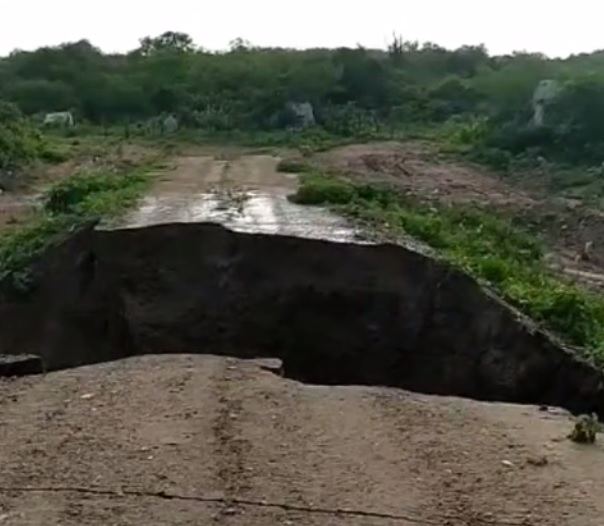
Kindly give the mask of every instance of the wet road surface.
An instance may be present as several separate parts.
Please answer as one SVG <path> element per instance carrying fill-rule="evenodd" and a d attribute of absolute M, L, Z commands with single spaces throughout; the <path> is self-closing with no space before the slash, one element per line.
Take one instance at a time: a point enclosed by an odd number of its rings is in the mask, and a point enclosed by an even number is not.
<path fill-rule="evenodd" d="M 158 224 L 188 222 L 217 222 L 239 232 L 277 234 L 326 239 L 334 241 L 358 241 L 359 233 L 342 218 L 322 208 L 297 205 L 289 201 L 287 196 L 295 192 L 297 181 L 296 175 L 277 173 L 278 158 L 264 155 L 250 155 L 228 161 L 206 157 L 187 157 L 180 159 L 175 167 L 123 222 L 121 228 L 135 228 Z"/>

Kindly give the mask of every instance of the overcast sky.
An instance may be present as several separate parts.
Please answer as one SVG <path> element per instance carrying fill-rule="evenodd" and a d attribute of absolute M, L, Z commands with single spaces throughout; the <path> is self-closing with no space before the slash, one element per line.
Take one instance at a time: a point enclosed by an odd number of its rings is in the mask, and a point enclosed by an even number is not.
<path fill-rule="evenodd" d="M 241 37 L 256 45 L 304 48 L 309 47 L 363 46 L 384 48 L 393 31 L 409 40 L 432 41 L 447 47 L 484 43 L 492 53 L 505 53 L 514 50 L 541 51 L 553 57 L 604 48 L 604 2 L 597 0 L 550 1 L 542 0 L 509 0 L 497 2 L 486 0 L 368 0 L 356 2 L 349 0 L 308 0 L 297 2 L 283 0 L 95 0 L 0 0 L 0 56 L 16 48 L 30 50 L 38 47 L 86 38 L 105 51 L 125 51 L 136 47 L 141 36 L 159 34 L 167 30 L 180 31 L 190 34 L 197 44 L 209 49 L 225 49 L 233 38 Z"/>

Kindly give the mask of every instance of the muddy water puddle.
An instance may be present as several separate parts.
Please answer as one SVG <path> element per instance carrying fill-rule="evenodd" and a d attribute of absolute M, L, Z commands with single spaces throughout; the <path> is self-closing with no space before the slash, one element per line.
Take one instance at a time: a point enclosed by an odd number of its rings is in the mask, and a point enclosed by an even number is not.
<path fill-rule="evenodd" d="M 285 193 L 271 193 L 260 190 L 243 192 L 211 192 L 189 195 L 175 194 L 171 195 L 149 196 L 142 201 L 137 210 L 128 216 L 119 228 L 138 228 L 152 225 L 172 223 L 216 222 L 238 232 L 288 235 L 307 238 L 324 239 L 340 242 L 361 242 L 362 237 L 361 232 L 350 225 L 342 218 L 320 207 L 311 207 L 298 205 L 289 201 Z"/>

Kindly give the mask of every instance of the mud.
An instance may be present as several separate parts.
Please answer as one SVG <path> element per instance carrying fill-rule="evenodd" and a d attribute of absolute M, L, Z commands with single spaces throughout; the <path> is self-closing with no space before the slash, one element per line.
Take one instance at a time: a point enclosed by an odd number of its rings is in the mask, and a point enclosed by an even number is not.
<path fill-rule="evenodd" d="M 595 412 L 604 417 L 604 374 L 577 359 L 464 274 L 430 258 L 395 245 L 362 245 L 261 234 L 237 233 L 215 224 L 163 224 L 140 229 L 101 231 L 88 227 L 45 255 L 34 270 L 35 287 L 26 298 L 13 294 L 4 283 L 0 308 L 0 354 L 33 354 L 42 356 L 47 371 L 118 359 L 137 354 L 180 353 L 207 353 L 242 357 L 270 357 L 282 359 L 284 375 L 309 383 L 395 386 L 431 394 L 459 395 L 478 399 L 561 406 L 575 412 Z"/>

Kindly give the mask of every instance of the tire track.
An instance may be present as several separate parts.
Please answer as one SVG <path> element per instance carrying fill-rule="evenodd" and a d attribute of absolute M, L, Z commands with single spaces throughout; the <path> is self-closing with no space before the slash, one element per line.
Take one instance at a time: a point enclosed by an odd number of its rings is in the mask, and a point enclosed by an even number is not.
<path fill-rule="evenodd" d="M 405 514 L 415 516 L 414 510 L 423 496 L 399 460 L 401 454 L 379 427 L 370 425 L 372 420 L 366 412 L 374 410 L 364 401 L 363 390 L 306 386 L 282 379 L 268 372 L 260 372 L 259 367 L 252 363 L 241 363 L 244 374 L 240 384 L 246 393 L 241 421 L 242 432 L 252 445 L 252 452 L 246 457 L 247 469 L 252 475 L 249 489 L 244 493 L 245 498 L 273 502 L 278 500 L 299 507 L 331 509 L 360 508 L 387 515 Z M 271 517 L 266 510 L 262 518 L 268 522 L 289 521 L 293 524 L 381 526 L 391 523 L 389 518 L 340 516 L 320 517 L 297 510 L 286 510 Z"/>
<path fill-rule="evenodd" d="M 242 378 L 237 361 L 233 359 L 222 360 L 212 381 L 217 402 L 217 410 L 212 427 L 215 439 L 214 453 L 217 465 L 217 475 L 224 493 L 225 503 L 215 519 L 221 524 L 229 524 L 241 510 L 231 500 L 243 494 L 250 486 L 250 477 L 245 465 L 245 458 L 250 454 L 251 448 L 250 442 L 242 436 L 239 421 L 242 411 L 242 400 L 238 396 L 233 386 L 240 382 Z"/>

